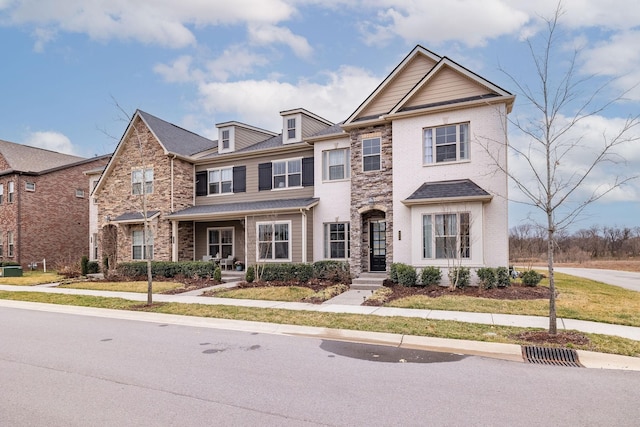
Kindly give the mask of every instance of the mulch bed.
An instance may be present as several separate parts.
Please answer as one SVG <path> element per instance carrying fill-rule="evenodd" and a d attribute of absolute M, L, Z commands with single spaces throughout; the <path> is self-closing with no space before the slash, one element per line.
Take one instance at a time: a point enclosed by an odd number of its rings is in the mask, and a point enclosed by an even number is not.
<path fill-rule="evenodd" d="M 436 298 L 444 295 L 477 297 L 494 299 L 517 300 L 549 299 L 550 295 L 550 291 L 548 287 L 541 286 L 529 287 L 518 284 L 512 284 L 511 286 L 504 288 L 482 289 L 476 286 L 452 290 L 446 286 L 432 285 L 424 287 L 408 287 L 396 284 L 392 285 L 386 284 L 386 286 L 394 291 L 389 296 L 385 302 L 370 300 L 364 302 L 363 305 L 374 306 L 378 306 L 390 301 L 402 298 L 421 295 L 429 297 Z"/>
<path fill-rule="evenodd" d="M 587 345 L 591 342 L 586 336 L 578 332 L 572 331 L 561 331 L 554 335 L 549 334 L 548 331 L 528 331 L 510 336 L 512 338 L 534 344 L 541 345 L 554 345 L 567 346 L 567 344 L 578 345 Z"/>

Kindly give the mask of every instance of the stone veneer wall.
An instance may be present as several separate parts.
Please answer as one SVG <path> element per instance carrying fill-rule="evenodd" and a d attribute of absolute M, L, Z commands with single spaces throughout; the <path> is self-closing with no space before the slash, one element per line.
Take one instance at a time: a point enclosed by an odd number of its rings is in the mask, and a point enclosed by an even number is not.
<path fill-rule="evenodd" d="M 351 222 L 351 255 L 350 264 L 352 276 L 357 277 L 364 271 L 368 271 L 369 261 L 367 219 L 375 213 L 371 211 L 384 211 L 386 223 L 386 255 L 387 271 L 393 259 L 393 212 L 392 185 L 393 181 L 392 170 L 392 124 L 383 125 L 371 126 L 350 131 L 351 147 L 351 208 L 350 212 Z M 363 172 L 362 161 L 362 139 L 373 136 L 381 136 L 381 170 L 375 171 Z"/>

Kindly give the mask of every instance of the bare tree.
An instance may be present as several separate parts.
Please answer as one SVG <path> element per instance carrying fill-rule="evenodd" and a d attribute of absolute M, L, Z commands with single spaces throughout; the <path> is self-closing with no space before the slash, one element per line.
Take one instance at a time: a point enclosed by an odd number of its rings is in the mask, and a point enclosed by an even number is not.
<path fill-rule="evenodd" d="M 640 139 L 635 131 L 639 123 L 639 116 L 627 118 L 619 129 L 612 129 L 602 134 L 599 147 L 590 148 L 585 144 L 586 132 L 576 136 L 579 131 L 578 126 L 590 118 L 596 118 L 618 101 L 622 101 L 628 90 L 616 96 L 607 96 L 605 92 L 609 89 L 613 79 L 599 85 L 594 76 L 581 77 L 577 69 L 578 49 L 568 56 L 563 50 L 562 55 L 556 54 L 560 40 L 559 21 L 563 14 L 562 6 L 560 2 L 551 18 L 543 18 L 547 27 L 541 37 L 540 45 L 533 39 L 527 39 L 527 44 L 532 62 L 532 68 L 537 72 L 536 85 L 531 87 L 500 67 L 500 69 L 513 83 L 524 100 L 535 112 L 529 119 L 510 118 L 508 122 L 524 135 L 528 143 L 523 146 L 510 145 L 509 149 L 525 166 L 507 171 L 506 166 L 498 161 L 499 157 L 486 145 L 486 151 L 493 159 L 497 167 L 508 175 L 526 199 L 525 203 L 535 208 L 544 215 L 545 221 L 535 223 L 546 231 L 548 275 L 551 294 L 549 304 L 549 334 L 557 334 L 554 270 L 554 254 L 557 244 L 557 235 L 568 227 L 590 205 L 608 193 L 638 176 L 616 175 L 610 182 L 589 190 L 587 182 L 603 164 L 620 164 L 625 160 L 615 152 L 621 145 Z M 577 169 L 570 164 L 573 158 L 587 158 L 583 167 Z"/>

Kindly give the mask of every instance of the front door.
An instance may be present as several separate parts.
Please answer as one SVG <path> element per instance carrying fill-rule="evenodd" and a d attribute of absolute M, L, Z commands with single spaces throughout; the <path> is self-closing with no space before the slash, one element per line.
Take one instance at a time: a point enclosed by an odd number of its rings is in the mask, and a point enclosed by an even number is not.
<path fill-rule="evenodd" d="M 369 240 L 370 262 L 370 271 L 386 271 L 386 221 L 374 221 L 370 223 L 369 234 L 370 238 Z"/>

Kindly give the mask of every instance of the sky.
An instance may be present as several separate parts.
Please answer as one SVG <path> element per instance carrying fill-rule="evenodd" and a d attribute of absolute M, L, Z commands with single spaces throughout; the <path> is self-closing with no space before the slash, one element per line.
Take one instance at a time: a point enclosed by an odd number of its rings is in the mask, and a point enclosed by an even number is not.
<path fill-rule="evenodd" d="M 517 96 L 511 119 L 526 123 L 537 123 L 540 119 L 520 91 L 527 87 L 536 92 L 539 83 L 526 40 L 537 46 L 546 29 L 542 17 L 551 17 L 559 4 L 554 0 L 309 0 L 0 0 L 0 139 L 86 157 L 111 153 L 127 126 L 127 116 L 140 109 L 209 138 L 217 139 L 216 123 L 234 120 L 281 133 L 280 111 L 301 107 L 336 123 L 346 119 L 417 44 L 453 60 Z M 580 144 L 581 148 L 558 160 L 567 179 L 588 166 L 603 141 L 615 137 L 628 118 L 640 113 L 640 7 L 635 0 L 564 0 L 554 58 L 554 82 L 563 77 L 573 53 L 577 52 L 574 77 L 583 82 L 573 110 L 564 112 L 567 121 L 581 100 L 595 93 L 594 106 L 620 99 L 587 119 L 581 121 L 568 133 L 568 144 Z M 613 190 L 593 204 L 571 225 L 571 230 L 595 226 L 640 227 L 640 178 Z M 628 177 L 640 173 L 639 130 L 633 127 L 625 134 L 632 140 L 621 145 L 569 199 L 577 202 L 615 182 L 616 176 Z M 510 228 L 534 219 L 544 221 L 513 184 L 510 188 Z M 509 143 L 526 150 L 531 141 L 510 125 Z M 523 158 L 513 155 L 508 162 L 514 174 L 528 170 Z M 536 168 L 541 167 L 540 159 L 532 156 Z"/>

